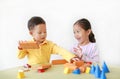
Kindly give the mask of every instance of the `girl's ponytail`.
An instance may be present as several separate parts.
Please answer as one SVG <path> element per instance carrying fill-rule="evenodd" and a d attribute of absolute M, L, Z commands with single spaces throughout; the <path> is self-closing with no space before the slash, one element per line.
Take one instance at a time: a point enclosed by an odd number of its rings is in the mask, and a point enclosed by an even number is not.
<path fill-rule="evenodd" d="M 91 32 L 89 35 L 89 41 L 95 43 L 96 42 L 95 37 L 92 31 Z"/>

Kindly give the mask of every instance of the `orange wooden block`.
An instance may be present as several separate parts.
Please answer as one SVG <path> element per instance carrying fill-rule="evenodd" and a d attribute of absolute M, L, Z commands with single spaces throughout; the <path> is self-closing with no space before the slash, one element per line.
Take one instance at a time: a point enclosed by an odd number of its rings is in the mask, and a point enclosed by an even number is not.
<path fill-rule="evenodd" d="M 80 60 L 82 61 L 78 61 L 72 62 L 78 67 L 79 67 L 85 64 L 84 61 Z"/>
<path fill-rule="evenodd" d="M 86 69 L 86 67 L 82 66 L 80 67 L 79 68 L 82 73 L 84 73 Z"/>
<path fill-rule="evenodd" d="M 77 66 L 71 63 L 67 63 L 63 65 L 65 66 L 63 67 L 66 67 L 70 69 L 70 70 L 74 70 L 78 68 Z"/>
<path fill-rule="evenodd" d="M 21 48 L 26 49 L 38 49 L 39 47 L 39 46 L 36 42 L 30 41 L 22 41 L 24 42 L 20 42 L 19 44 Z"/>
<path fill-rule="evenodd" d="M 65 59 L 61 59 L 57 60 L 52 60 L 52 64 L 55 65 L 68 63 Z"/>
<path fill-rule="evenodd" d="M 82 70 L 80 71 L 84 73 L 86 70 L 86 68 L 91 66 L 91 64 L 85 63 L 83 63 L 85 64 L 79 67 L 80 70 Z"/>

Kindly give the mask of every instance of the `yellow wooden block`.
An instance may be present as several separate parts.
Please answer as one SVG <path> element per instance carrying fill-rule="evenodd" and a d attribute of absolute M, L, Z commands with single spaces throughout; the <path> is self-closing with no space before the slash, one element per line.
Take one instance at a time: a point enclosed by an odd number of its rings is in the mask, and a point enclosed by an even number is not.
<path fill-rule="evenodd" d="M 22 79 L 20 78 L 25 78 L 24 72 L 18 72 L 17 78 Z"/>
<path fill-rule="evenodd" d="M 92 69 L 90 67 L 86 67 L 86 69 L 85 73 L 90 73 L 90 69 Z"/>
<path fill-rule="evenodd" d="M 65 67 L 64 70 L 64 74 L 67 74 L 71 72 L 71 70 L 67 67 Z"/>

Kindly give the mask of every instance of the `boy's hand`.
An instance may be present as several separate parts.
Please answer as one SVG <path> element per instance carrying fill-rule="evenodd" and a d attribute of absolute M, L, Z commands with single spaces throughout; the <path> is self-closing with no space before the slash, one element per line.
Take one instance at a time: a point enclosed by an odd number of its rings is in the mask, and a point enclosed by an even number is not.
<path fill-rule="evenodd" d="M 18 49 L 35 49 L 39 48 L 39 46 L 36 42 L 30 41 L 19 41 L 19 44 Z"/>
<path fill-rule="evenodd" d="M 24 41 L 19 41 L 18 44 L 18 49 L 21 50 L 23 49 L 20 44 Z"/>
<path fill-rule="evenodd" d="M 70 62 L 71 63 L 75 62 L 76 61 L 80 61 L 79 57 L 75 57 L 71 59 Z"/>

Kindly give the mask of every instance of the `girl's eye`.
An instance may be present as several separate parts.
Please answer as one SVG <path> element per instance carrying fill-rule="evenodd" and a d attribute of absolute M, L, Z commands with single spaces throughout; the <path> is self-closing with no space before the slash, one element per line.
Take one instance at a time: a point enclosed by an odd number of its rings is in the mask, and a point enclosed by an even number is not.
<path fill-rule="evenodd" d="M 77 31 L 78 34 L 80 31 Z"/>

